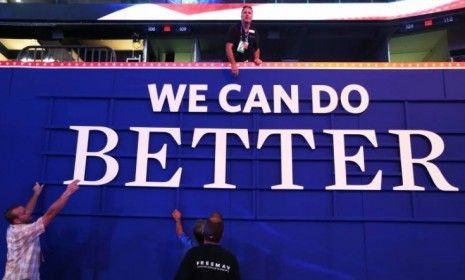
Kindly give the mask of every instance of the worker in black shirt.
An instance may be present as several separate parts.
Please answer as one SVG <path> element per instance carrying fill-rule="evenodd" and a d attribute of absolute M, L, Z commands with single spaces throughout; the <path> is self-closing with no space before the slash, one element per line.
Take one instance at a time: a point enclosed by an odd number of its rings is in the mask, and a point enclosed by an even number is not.
<path fill-rule="evenodd" d="M 186 279 L 199 280 L 233 280 L 240 279 L 239 266 L 236 257 L 231 253 L 220 246 L 219 243 L 222 237 L 224 229 L 223 221 L 217 221 L 210 219 L 208 219 L 204 227 L 204 243 L 189 250 L 184 257 L 178 269 L 175 280 L 182 280 Z"/>
<path fill-rule="evenodd" d="M 226 47 L 225 45 L 227 59 L 231 64 L 231 71 L 234 77 L 240 73 L 236 62 L 242 62 L 253 61 L 256 65 L 260 65 L 262 63 L 260 56 L 259 35 L 256 29 L 252 27 L 253 11 L 251 6 L 243 6 L 241 14 L 241 23 L 231 26 L 227 34 Z"/>

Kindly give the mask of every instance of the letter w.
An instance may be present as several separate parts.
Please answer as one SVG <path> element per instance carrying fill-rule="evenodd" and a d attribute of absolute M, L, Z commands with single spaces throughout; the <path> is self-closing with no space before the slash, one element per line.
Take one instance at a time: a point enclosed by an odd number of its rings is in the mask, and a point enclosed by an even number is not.
<path fill-rule="evenodd" d="M 180 84 L 177 90 L 176 96 L 174 96 L 173 87 L 171 84 L 164 84 L 159 96 L 157 89 L 156 84 L 149 84 L 148 87 L 153 112 L 161 112 L 164 104 L 167 99 L 170 112 L 175 112 L 179 111 L 179 108 L 184 94 L 186 89 L 186 84 Z"/>

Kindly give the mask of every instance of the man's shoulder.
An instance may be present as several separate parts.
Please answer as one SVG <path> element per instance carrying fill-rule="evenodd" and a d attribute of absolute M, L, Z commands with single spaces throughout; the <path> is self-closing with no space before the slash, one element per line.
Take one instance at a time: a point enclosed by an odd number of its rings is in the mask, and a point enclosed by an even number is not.
<path fill-rule="evenodd" d="M 44 221 L 43 223 L 43 218 L 42 216 L 40 217 L 34 222 L 32 224 L 34 227 L 45 228 Z"/>
<path fill-rule="evenodd" d="M 14 224 L 15 225 L 11 224 L 8 228 L 8 231 L 13 232 L 18 232 L 25 231 L 31 229 L 38 228 L 39 230 L 44 228 L 44 223 L 43 225 L 42 217 L 41 217 L 36 220 L 36 221 L 32 223 Z"/>
<path fill-rule="evenodd" d="M 206 250 L 213 251 L 217 254 L 219 254 L 223 256 L 226 256 L 231 258 L 235 258 L 235 255 L 228 250 L 226 249 L 222 246 L 218 244 L 219 245 L 204 245 L 204 247 L 209 248 Z M 202 247 L 201 245 L 200 247 Z"/>
<path fill-rule="evenodd" d="M 231 258 L 236 259 L 236 256 L 231 252 L 223 247 L 220 246 L 221 249 L 224 254 Z"/>
<path fill-rule="evenodd" d="M 190 256 L 198 254 L 199 248 L 202 246 L 198 245 L 200 246 L 195 246 L 191 247 L 186 251 L 185 256 Z"/>

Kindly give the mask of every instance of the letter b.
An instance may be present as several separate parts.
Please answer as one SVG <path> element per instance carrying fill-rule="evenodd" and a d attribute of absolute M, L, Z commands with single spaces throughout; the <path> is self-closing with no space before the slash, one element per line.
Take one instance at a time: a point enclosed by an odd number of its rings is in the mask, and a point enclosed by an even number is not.
<path fill-rule="evenodd" d="M 76 156 L 73 179 L 81 179 L 80 185 L 102 185 L 109 182 L 115 178 L 119 170 L 119 166 L 117 161 L 112 157 L 105 154 L 114 149 L 118 142 L 118 137 L 115 131 L 107 127 L 95 126 L 70 126 L 70 129 L 78 131 L 78 136 L 76 152 Z M 106 165 L 105 174 L 101 179 L 94 181 L 86 181 L 85 178 L 86 165 L 87 157 L 91 157 L 91 156 L 100 158 L 104 160 Z M 99 131 L 105 134 L 107 138 L 107 142 L 105 146 L 102 150 L 95 152 L 89 152 L 88 149 L 89 135 L 91 130 L 95 131 Z M 72 180 L 64 181 L 64 184 L 69 184 Z"/>

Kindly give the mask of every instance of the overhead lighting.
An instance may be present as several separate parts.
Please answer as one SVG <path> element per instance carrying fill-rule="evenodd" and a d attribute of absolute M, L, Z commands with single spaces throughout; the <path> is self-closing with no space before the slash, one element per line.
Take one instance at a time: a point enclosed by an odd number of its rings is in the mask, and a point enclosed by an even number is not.
<path fill-rule="evenodd" d="M 29 46 L 40 46 L 39 42 L 35 39 L 16 39 L 0 38 L 0 43 L 4 45 L 5 47 L 6 48 L 10 50 L 21 50 L 26 47 Z"/>
<path fill-rule="evenodd" d="M 115 39 L 111 40 L 80 40 L 81 45 L 94 46 L 104 46 L 109 47 L 114 50 L 116 51 L 133 50 L 139 51 L 143 50 L 144 43 L 144 39 L 139 39 L 139 44 L 134 44 L 133 39 Z"/>

